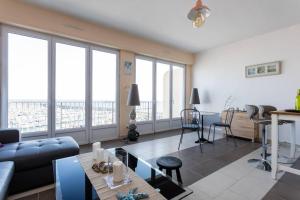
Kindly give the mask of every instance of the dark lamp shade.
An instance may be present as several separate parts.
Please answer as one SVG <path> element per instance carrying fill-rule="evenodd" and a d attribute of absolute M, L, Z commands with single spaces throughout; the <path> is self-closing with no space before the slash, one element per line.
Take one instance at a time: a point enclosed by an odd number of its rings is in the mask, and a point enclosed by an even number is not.
<path fill-rule="evenodd" d="M 195 104 L 193 105 L 197 104 L 200 104 L 200 100 L 198 90 L 197 88 L 193 88 L 192 91 L 190 99 L 190 104 Z"/>
<path fill-rule="evenodd" d="M 127 105 L 130 106 L 139 106 L 140 104 L 139 93 L 138 89 L 138 85 L 136 84 L 132 84 L 130 89 L 128 95 Z"/>

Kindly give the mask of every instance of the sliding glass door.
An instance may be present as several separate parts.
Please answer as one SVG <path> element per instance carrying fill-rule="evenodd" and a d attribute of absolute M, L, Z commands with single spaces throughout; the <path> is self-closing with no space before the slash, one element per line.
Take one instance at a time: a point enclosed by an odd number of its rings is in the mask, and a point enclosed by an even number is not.
<path fill-rule="evenodd" d="M 185 70 L 184 66 L 164 61 L 157 60 L 141 56 L 136 57 L 136 83 L 138 84 L 140 96 L 141 105 L 136 107 L 137 115 L 138 127 L 141 133 L 146 133 L 166 130 L 180 127 L 180 112 L 184 107 L 185 98 L 184 97 L 184 91 L 185 83 L 184 78 L 185 74 Z"/>
<path fill-rule="evenodd" d="M 116 50 L 99 47 L 76 41 L 60 38 L 12 27 L 5 26 L 2 31 L 2 50 L 3 65 L 1 69 L 1 97 L 1 127 L 6 128 L 15 128 L 19 129 L 23 138 L 32 137 L 39 138 L 69 135 L 76 139 L 80 144 L 102 140 L 114 139 L 118 137 L 118 94 L 118 64 L 119 54 Z"/>
<path fill-rule="evenodd" d="M 151 59 L 146 58 L 142 57 L 144 58 L 137 58 L 136 61 L 136 84 L 137 82 L 139 88 L 140 106 L 136 106 L 136 119 L 139 125 L 138 128 L 141 133 L 150 133 L 154 131 L 154 123 L 153 125 L 154 118 L 153 113 L 154 115 L 153 104 L 154 106 L 153 98 L 154 100 L 153 89 L 153 81 L 154 61 Z"/>

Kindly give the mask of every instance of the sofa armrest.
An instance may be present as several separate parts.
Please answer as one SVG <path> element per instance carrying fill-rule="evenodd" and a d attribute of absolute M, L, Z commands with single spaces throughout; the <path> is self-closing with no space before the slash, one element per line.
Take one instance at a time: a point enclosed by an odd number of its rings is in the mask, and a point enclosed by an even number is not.
<path fill-rule="evenodd" d="M 19 130 L 15 129 L 0 129 L 0 143 L 5 144 L 10 143 L 19 142 L 20 138 Z"/>

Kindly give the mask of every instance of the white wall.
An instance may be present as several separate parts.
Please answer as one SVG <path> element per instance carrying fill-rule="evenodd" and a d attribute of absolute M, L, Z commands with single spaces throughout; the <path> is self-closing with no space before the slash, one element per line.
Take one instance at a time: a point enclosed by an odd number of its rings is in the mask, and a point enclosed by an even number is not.
<path fill-rule="evenodd" d="M 201 101 L 200 109 L 219 112 L 223 109 L 225 101 L 228 96 L 232 95 L 234 99 L 233 104 L 234 107 L 244 108 L 245 104 L 267 105 L 271 105 L 275 106 L 279 109 L 294 108 L 295 97 L 298 88 L 300 88 L 300 24 L 294 26 L 244 40 L 227 45 L 202 52 L 197 55 L 196 62 L 193 68 L 193 87 L 199 88 Z M 273 76 L 253 78 L 245 78 L 245 66 L 254 64 L 258 64 L 267 62 L 278 61 L 282 61 L 282 74 Z M 297 123 L 297 131 L 300 133 L 300 127 Z M 297 139 L 300 145 L 300 134 Z M 282 140 L 288 139 L 288 137 L 283 137 Z M 289 131 L 289 128 L 285 128 L 285 131 Z"/>

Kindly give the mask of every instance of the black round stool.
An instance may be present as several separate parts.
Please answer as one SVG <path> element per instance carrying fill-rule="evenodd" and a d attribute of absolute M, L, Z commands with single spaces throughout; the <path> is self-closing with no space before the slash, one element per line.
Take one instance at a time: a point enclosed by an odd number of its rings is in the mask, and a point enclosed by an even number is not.
<path fill-rule="evenodd" d="M 180 172 L 180 170 L 179 170 L 182 166 L 182 161 L 179 159 L 175 157 L 171 156 L 165 156 L 157 159 L 156 163 L 158 166 L 160 171 L 162 171 L 164 169 L 166 170 L 166 174 L 171 177 L 172 177 L 172 170 L 176 170 L 177 180 L 178 182 L 182 184 L 182 180 Z"/>

